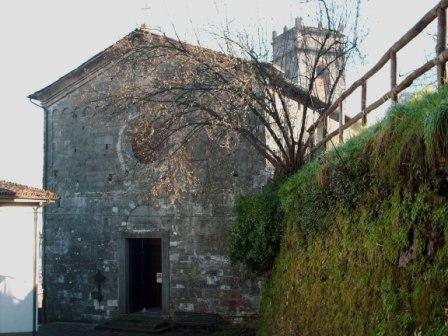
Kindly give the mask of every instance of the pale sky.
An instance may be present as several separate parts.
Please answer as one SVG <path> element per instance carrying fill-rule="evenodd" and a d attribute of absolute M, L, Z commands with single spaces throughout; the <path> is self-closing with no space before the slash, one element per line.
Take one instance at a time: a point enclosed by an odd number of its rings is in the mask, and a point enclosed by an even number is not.
<path fill-rule="evenodd" d="M 0 53 L 0 97 L 2 103 L 0 107 L 0 178 L 39 187 L 42 181 L 43 147 L 43 111 L 29 102 L 25 96 L 51 83 L 145 22 L 151 28 L 160 28 L 171 35 L 173 26 L 183 40 L 194 42 L 194 32 L 221 25 L 228 19 L 236 30 L 255 31 L 259 26 L 270 35 L 273 29 L 281 31 L 284 25 L 291 27 L 296 16 L 306 16 L 300 6 L 301 0 L 278 0 L 272 1 L 250 0 L 49 0 L 0 0 L 0 38 L 2 45 Z M 362 47 L 367 57 L 364 65 L 348 70 L 347 81 L 348 86 L 377 62 L 384 52 L 422 17 L 439 0 L 363 0 L 363 23 L 370 32 Z M 430 26 L 418 41 L 398 54 L 399 73 L 405 75 L 414 68 L 421 65 L 435 46 L 430 35 L 435 26 Z M 369 102 L 386 92 L 389 86 L 387 68 L 369 85 Z"/>

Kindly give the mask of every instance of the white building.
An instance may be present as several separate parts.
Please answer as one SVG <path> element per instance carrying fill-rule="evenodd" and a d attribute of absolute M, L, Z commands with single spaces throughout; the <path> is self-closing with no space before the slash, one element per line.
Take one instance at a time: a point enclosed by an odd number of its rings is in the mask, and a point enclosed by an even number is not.
<path fill-rule="evenodd" d="M 44 205 L 57 199 L 56 195 L 50 192 L 0 180 L 0 335 L 14 333 L 35 334 L 37 329 L 37 267 L 38 233 L 37 225 L 38 221 L 38 209 Z"/>

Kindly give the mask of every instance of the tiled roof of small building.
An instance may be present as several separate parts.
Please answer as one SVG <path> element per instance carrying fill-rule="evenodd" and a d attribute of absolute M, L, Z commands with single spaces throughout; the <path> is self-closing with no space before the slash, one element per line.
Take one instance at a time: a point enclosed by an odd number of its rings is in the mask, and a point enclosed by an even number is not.
<path fill-rule="evenodd" d="M 0 180 L 0 199 L 22 199 L 45 200 L 49 200 L 53 201 L 58 199 L 56 194 L 52 192 L 40 189 L 19 184 L 7 181 Z"/>

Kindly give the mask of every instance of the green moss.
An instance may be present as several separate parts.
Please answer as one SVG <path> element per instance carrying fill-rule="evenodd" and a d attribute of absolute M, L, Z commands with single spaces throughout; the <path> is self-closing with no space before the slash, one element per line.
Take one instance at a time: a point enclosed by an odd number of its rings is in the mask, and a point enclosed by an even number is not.
<path fill-rule="evenodd" d="M 446 87 L 435 93 L 425 93 L 392 107 L 386 119 L 340 147 L 314 160 L 281 185 L 278 193 L 279 203 L 285 219 L 285 231 L 272 273 L 264 285 L 259 327 L 259 335 L 411 335 L 420 332 L 424 335 L 448 335 L 448 205 L 446 189 L 448 165 L 448 91 Z"/>

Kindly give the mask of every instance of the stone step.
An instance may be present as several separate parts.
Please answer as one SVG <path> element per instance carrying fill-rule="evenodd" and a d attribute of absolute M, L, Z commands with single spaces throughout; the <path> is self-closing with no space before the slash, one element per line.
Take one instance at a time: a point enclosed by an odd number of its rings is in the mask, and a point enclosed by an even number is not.
<path fill-rule="evenodd" d="M 206 328 L 207 330 L 214 331 L 218 325 L 221 320 L 219 315 L 215 314 L 205 313 L 179 312 L 174 312 L 173 320 L 172 323 L 174 327 L 193 327 Z"/>
<path fill-rule="evenodd" d="M 114 320 L 136 321 L 160 321 L 168 319 L 168 315 L 164 315 L 159 311 L 147 311 L 143 312 L 139 312 L 128 314 L 123 314 L 115 318 Z"/>
<path fill-rule="evenodd" d="M 127 322 L 121 321 L 121 322 L 118 321 L 114 322 L 109 322 L 103 323 L 95 327 L 96 330 L 103 330 L 125 332 L 138 332 L 152 334 L 158 334 L 163 333 L 172 329 L 169 322 L 162 322 L 155 325 L 142 322 L 143 323 Z"/>
<path fill-rule="evenodd" d="M 118 317 L 100 324 L 96 326 L 95 330 L 107 330 L 111 331 L 132 332 L 138 332 L 151 333 L 155 334 L 160 333 L 167 331 L 171 329 L 171 324 L 169 320 L 163 317 L 160 313 L 156 314 L 146 312 L 144 313 L 136 313 L 124 315 Z"/>

